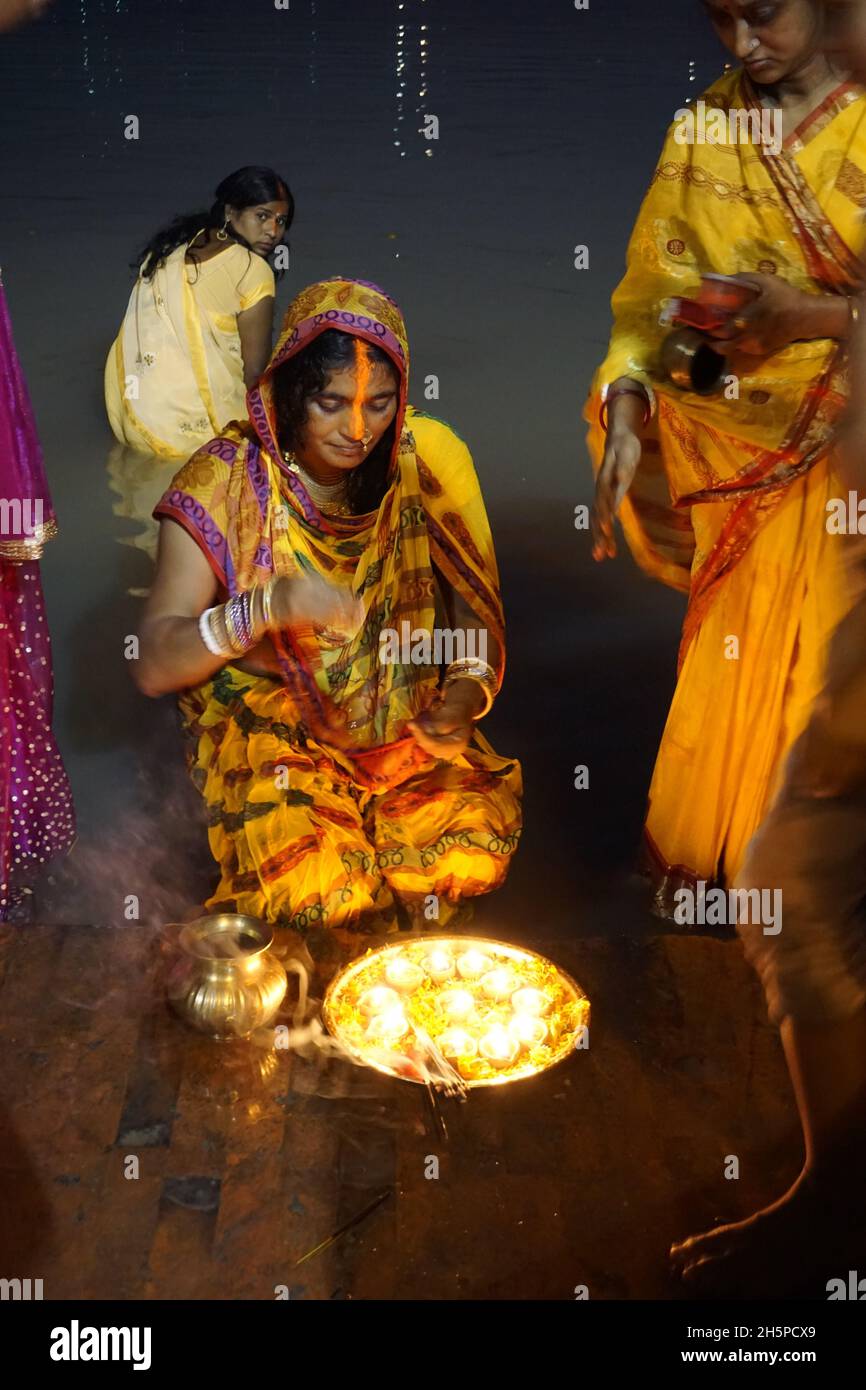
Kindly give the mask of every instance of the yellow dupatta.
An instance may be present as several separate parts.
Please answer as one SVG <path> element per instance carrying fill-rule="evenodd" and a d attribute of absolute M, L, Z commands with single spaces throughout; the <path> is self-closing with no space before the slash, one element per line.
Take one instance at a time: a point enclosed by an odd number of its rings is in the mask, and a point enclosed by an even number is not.
<path fill-rule="evenodd" d="M 443 428 L 433 457 L 421 458 L 411 429 L 413 414 L 406 406 L 409 354 L 403 317 L 393 299 L 366 282 L 336 278 L 306 288 L 289 307 L 271 363 L 248 397 L 250 425 L 235 424 L 198 452 L 183 467 L 153 514 L 171 517 L 187 528 L 207 557 L 222 586 L 231 595 L 277 575 L 313 572 L 352 591 L 363 606 L 363 622 L 348 642 L 311 630 L 273 636 L 293 717 L 350 764 L 359 781 L 376 785 L 399 778 L 424 757 L 404 725 L 431 702 L 441 677 L 437 667 L 380 660 L 380 634 L 408 622 L 413 632 L 432 632 L 436 622 L 434 564 L 488 628 L 504 653 L 504 624 L 493 545 L 482 497 L 468 448 Z M 284 465 L 277 441 L 273 400 L 273 376 L 284 363 L 331 327 L 381 346 L 399 371 L 400 389 L 388 490 L 375 514 L 328 518 L 318 511 L 297 476 Z M 343 732 L 351 717 L 351 739 Z"/>
<path fill-rule="evenodd" d="M 605 390 L 618 376 L 629 375 L 650 383 L 657 396 L 657 413 L 646 434 L 639 473 L 621 508 L 621 519 L 631 552 L 647 573 L 691 594 L 680 660 L 719 588 L 745 552 L 756 531 L 783 498 L 786 486 L 827 453 L 845 397 L 844 358 L 837 344 L 824 340 L 795 343 L 765 359 L 740 356 L 730 366 L 739 379 L 737 400 L 684 393 L 659 376 L 658 358 L 665 329 L 658 321 L 664 299 L 696 293 L 702 272 L 738 273 L 746 271 L 776 273 L 803 291 L 849 293 L 857 286 L 866 188 L 866 103 L 858 88 L 843 83 L 801 126 L 776 157 L 751 144 L 681 144 L 672 125 L 629 244 L 627 274 L 611 299 L 615 322 L 608 354 L 595 376 L 585 414 L 590 426 L 588 444 L 597 471 L 605 447 L 599 415 Z M 697 556 L 689 512 L 693 503 L 735 502 L 711 551 Z M 756 108 L 757 96 L 744 74 L 734 71 L 702 96 L 707 108 L 724 111 Z"/>

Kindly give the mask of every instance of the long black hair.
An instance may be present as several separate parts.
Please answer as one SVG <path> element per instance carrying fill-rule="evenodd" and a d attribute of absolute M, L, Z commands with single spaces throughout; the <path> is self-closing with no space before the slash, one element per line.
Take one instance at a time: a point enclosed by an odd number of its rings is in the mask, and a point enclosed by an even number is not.
<path fill-rule="evenodd" d="M 262 166 L 244 166 L 223 179 L 216 189 L 210 210 L 180 215 L 150 238 L 131 265 L 149 279 L 172 251 L 190 241 L 200 230 L 221 229 L 226 221 L 226 207 L 231 206 L 240 212 L 249 207 L 276 201 L 286 201 L 288 205 L 286 232 L 291 225 L 295 208 L 293 196 L 286 181 L 273 170 Z M 226 234 L 252 252 L 249 242 L 230 228 Z M 277 279 L 284 272 L 276 271 Z"/>
<path fill-rule="evenodd" d="M 309 400 L 324 390 L 328 380 L 333 373 L 354 367 L 356 336 L 336 329 L 328 329 L 315 338 L 309 346 L 296 354 L 273 373 L 273 395 L 279 444 L 286 451 L 294 451 L 302 444 Z M 395 438 L 396 415 L 375 448 L 348 476 L 348 501 L 352 512 L 356 515 L 376 511 L 387 490 L 389 466 Z M 387 366 L 399 389 L 399 375 L 393 360 L 378 345 L 366 343 L 372 362 Z"/>

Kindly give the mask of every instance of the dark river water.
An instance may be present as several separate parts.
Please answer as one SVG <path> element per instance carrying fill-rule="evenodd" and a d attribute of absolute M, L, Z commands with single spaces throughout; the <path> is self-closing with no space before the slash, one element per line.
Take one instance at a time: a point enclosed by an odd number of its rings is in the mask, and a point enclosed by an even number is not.
<path fill-rule="evenodd" d="M 507 684 L 487 731 L 499 750 L 522 758 L 526 781 L 526 835 L 500 910 L 556 933 L 619 929 L 615 883 L 629 868 L 674 668 L 681 601 L 641 577 L 629 559 L 595 567 L 587 533 L 574 530 L 574 508 L 592 493 L 580 411 L 591 373 L 607 342 L 610 294 L 621 272 L 628 233 L 672 112 L 720 72 L 724 59 L 697 0 L 593 0 L 584 12 L 568 0 L 294 0 L 283 10 L 269 0 L 58 0 L 48 18 L 0 41 L 0 164 L 3 191 L 0 254 L 20 352 L 33 396 L 62 532 L 46 551 L 43 572 L 54 644 L 57 731 L 76 795 L 84 861 L 98 867 L 107 916 L 156 846 L 183 886 L 189 837 L 204 838 L 186 787 L 171 701 L 150 703 L 136 692 L 123 654 L 149 580 L 147 512 L 168 476 L 131 472 L 113 455 L 102 403 L 102 368 L 130 291 L 129 261 L 146 237 L 171 214 L 208 205 L 218 180 L 243 163 L 271 164 L 288 178 L 298 202 L 289 270 L 280 287 L 279 306 L 306 284 L 334 272 L 375 280 L 399 299 L 408 320 L 416 388 L 429 372 L 439 376 L 440 399 L 431 407 L 470 443 L 486 496 L 503 576 L 510 642 Z M 590 766 L 590 789 L 573 790 L 573 767 Z M 430 114 L 439 120 L 439 139 L 428 142 L 420 131 Z M 575 245 L 589 247 L 589 269 L 574 269 Z M 125 139 L 128 115 L 138 117 L 139 139 Z"/>

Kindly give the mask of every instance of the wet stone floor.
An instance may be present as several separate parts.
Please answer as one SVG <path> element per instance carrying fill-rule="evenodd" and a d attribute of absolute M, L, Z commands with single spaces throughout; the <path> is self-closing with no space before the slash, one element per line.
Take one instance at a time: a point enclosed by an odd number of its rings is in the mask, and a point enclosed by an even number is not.
<path fill-rule="evenodd" d="M 278 1290 L 294 1299 L 572 1299 L 581 1284 L 593 1299 L 677 1298 L 664 1258 L 670 1240 L 744 1213 L 778 1193 L 797 1171 L 797 1129 L 779 1045 L 737 942 L 690 936 L 526 941 L 572 973 L 594 1002 L 589 1048 L 535 1079 L 472 1092 L 466 1104 L 442 1101 L 448 1140 L 436 1132 L 423 1089 L 338 1060 L 200 1037 L 170 1013 L 165 1001 L 165 952 L 147 928 L 5 927 L 0 938 L 0 1170 L 0 1216 L 6 1273 L 43 1279 L 46 1299 L 275 1299 Z M 319 998 L 330 973 L 357 948 L 309 940 Z M 295 1262 L 385 1191 L 388 1198 L 335 1244 L 301 1264 Z M 723 1177 L 731 1153 L 740 1157 L 739 1181 Z M 290 957 L 298 943 L 286 936 L 277 949 Z"/>

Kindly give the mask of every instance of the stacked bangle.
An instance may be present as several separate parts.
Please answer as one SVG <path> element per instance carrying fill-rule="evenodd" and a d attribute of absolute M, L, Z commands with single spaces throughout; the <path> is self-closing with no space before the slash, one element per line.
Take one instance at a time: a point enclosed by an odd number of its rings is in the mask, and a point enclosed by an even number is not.
<path fill-rule="evenodd" d="M 272 608 L 273 590 L 277 577 L 273 575 L 263 588 L 256 586 L 233 597 L 224 604 L 207 609 L 198 620 L 199 632 L 204 644 L 212 654 L 229 658 L 249 651 L 273 625 Z"/>
<path fill-rule="evenodd" d="M 615 386 L 610 389 L 602 402 L 600 412 L 600 422 L 606 433 L 608 426 L 608 413 L 610 403 L 619 396 L 626 395 L 634 395 L 640 398 L 644 406 L 644 416 L 642 424 L 645 427 L 652 416 L 652 407 L 646 391 L 638 383 Z"/>
<path fill-rule="evenodd" d="M 199 634 L 205 646 L 213 655 L 227 657 L 231 657 L 234 653 L 227 639 L 224 617 L 224 606 L 216 606 L 204 611 L 199 618 L 198 623 Z"/>
<path fill-rule="evenodd" d="M 458 680 L 470 679 L 478 683 L 482 688 L 486 697 L 485 707 L 474 717 L 474 721 L 478 721 L 488 713 L 492 706 L 497 687 L 496 673 L 489 663 L 478 658 L 464 658 L 453 662 L 447 667 L 443 683 L 443 690 Z"/>

